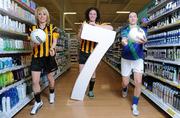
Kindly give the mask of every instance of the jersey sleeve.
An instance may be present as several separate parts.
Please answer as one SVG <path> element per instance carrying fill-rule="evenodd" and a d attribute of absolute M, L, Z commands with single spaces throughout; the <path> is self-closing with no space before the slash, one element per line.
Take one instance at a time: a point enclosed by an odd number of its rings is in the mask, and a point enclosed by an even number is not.
<path fill-rule="evenodd" d="M 128 38 L 128 33 L 127 28 L 123 29 L 122 29 L 121 33 L 121 37 L 124 38 Z"/>
<path fill-rule="evenodd" d="M 53 40 L 55 40 L 59 38 L 60 36 L 59 31 L 58 33 L 58 28 L 55 26 L 54 25 L 52 30 Z"/>
<path fill-rule="evenodd" d="M 28 40 L 30 40 L 30 35 L 32 31 L 32 26 L 29 26 L 28 30 L 27 31 L 28 36 Z"/>

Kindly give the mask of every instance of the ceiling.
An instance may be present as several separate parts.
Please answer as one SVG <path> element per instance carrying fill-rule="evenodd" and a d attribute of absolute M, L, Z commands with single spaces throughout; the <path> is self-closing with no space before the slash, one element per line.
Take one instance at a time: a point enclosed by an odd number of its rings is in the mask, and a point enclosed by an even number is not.
<path fill-rule="evenodd" d="M 67 15 L 66 14 L 64 24 L 63 22 L 65 28 L 73 28 L 73 31 L 65 31 L 68 32 L 77 32 L 80 25 L 73 24 L 76 22 L 82 22 L 84 18 L 84 13 L 86 9 L 93 6 L 93 7 L 97 7 L 100 11 L 101 15 L 101 21 L 104 22 L 111 22 L 111 25 L 116 28 L 122 25 L 127 22 L 128 16 L 128 14 L 117 14 L 116 11 L 123 11 L 125 10 L 138 12 L 139 11 L 148 3 L 152 0 L 108 0 L 33 0 L 40 6 L 45 6 L 48 10 L 50 12 L 51 18 L 51 22 L 56 25 L 60 27 L 60 23 L 62 25 L 63 10 L 65 12 L 77 12 L 77 14 L 73 15 Z"/>

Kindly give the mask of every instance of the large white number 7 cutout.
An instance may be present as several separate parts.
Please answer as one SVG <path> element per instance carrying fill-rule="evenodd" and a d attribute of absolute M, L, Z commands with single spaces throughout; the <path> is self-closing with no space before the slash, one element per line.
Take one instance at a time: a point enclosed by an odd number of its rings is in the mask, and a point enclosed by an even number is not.
<path fill-rule="evenodd" d="M 100 27 L 97 27 L 86 24 L 84 24 L 83 27 L 81 35 L 81 38 L 87 40 L 88 40 L 99 43 L 96 46 L 96 47 L 93 52 L 88 59 L 85 64 L 77 79 L 72 92 L 71 99 L 78 100 L 83 100 L 85 95 L 85 92 L 89 83 L 90 80 L 97 66 L 106 52 L 113 43 L 115 38 L 116 32 L 110 30 L 104 29 Z"/>

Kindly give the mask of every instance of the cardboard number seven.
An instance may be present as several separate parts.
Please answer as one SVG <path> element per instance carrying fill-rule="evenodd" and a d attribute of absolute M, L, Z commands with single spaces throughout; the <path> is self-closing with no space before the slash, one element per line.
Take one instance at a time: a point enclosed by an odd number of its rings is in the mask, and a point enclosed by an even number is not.
<path fill-rule="evenodd" d="M 85 92 L 86 90 L 92 75 L 96 68 L 99 63 L 104 55 L 112 44 L 113 44 L 115 38 L 116 32 L 99 27 L 92 26 L 84 23 L 81 35 L 81 38 L 87 40 L 95 42 L 97 42 L 97 44 L 93 52 L 88 59 L 85 64 L 76 81 L 71 95 L 71 99 L 78 100 L 83 100 L 85 95 Z"/>

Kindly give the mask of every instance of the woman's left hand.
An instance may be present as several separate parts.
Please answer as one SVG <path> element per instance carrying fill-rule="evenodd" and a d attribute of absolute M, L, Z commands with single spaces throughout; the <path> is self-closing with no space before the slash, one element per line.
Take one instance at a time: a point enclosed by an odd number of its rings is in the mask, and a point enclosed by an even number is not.
<path fill-rule="evenodd" d="M 139 39 L 135 41 L 138 43 L 143 44 L 145 43 L 147 39 L 146 38 L 142 39 L 140 37 L 136 37 Z"/>
<path fill-rule="evenodd" d="M 53 56 L 55 55 L 55 48 L 50 48 L 50 55 Z"/>

